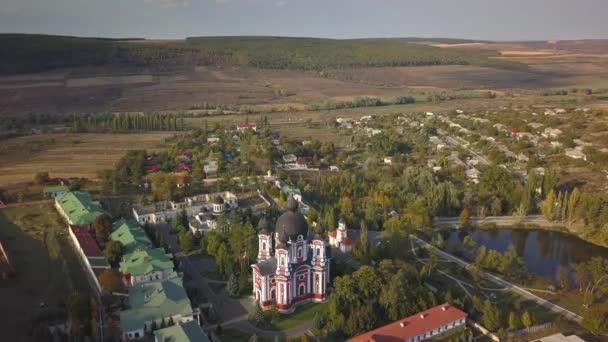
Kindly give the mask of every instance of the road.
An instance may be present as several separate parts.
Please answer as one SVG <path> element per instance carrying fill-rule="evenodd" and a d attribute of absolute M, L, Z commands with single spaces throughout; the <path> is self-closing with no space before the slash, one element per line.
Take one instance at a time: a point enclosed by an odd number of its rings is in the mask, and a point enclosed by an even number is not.
<path fill-rule="evenodd" d="M 582 317 L 570 311 L 533 294 L 525 289 L 487 272 L 482 272 L 483 276 L 488 280 L 500 286 L 502 286 L 506 289 L 527 299 L 531 300 L 544 307 L 552 311 L 565 317 L 566 318 L 580 323 L 582 321 Z M 438 256 L 444 259 L 449 260 L 466 269 L 472 268 L 472 265 L 458 258 L 435 247 L 413 235 L 409 235 L 411 239 L 422 246 L 437 253 Z"/>
<path fill-rule="evenodd" d="M 540 226 L 554 226 L 555 223 L 548 221 L 541 215 L 530 215 L 525 217 L 515 216 L 498 216 L 476 217 L 470 217 L 469 222 L 475 225 L 490 224 L 494 224 L 498 226 L 507 226 L 521 224 L 532 224 Z M 434 226 L 439 227 L 454 227 L 455 225 L 460 226 L 460 221 L 459 217 L 436 217 L 434 220 Z"/>
<path fill-rule="evenodd" d="M 53 203 L 55 201 L 52 199 L 46 199 L 42 200 L 32 201 L 23 202 L 19 202 L 6 204 L 2 206 L 0 206 L 0 209 L 5 208 L 9 208 L 23 206 L 33 205 L 49 203 Z"/>

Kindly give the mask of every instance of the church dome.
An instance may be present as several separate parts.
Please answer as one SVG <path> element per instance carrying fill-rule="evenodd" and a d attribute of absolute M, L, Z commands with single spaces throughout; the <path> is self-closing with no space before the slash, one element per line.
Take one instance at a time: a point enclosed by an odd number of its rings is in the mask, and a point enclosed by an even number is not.
<path fill-rule="evenodd" d="M 308 239 L 308 224 L 304 216 L 297 210 L 299 205 L 297 201 L 291 195 L 287 201 L 287 210 L 280 216 L 276 222 L 276 229 L 277 237 L 281 242 L 285 242 L 289 240 L 296 241 L 298 236 L 301 235 L 304 239 Z"/>

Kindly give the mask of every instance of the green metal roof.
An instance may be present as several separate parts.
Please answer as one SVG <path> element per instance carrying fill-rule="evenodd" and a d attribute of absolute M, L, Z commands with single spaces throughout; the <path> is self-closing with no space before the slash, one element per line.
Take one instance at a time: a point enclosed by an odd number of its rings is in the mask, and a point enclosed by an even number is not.
<path fill-rule="evenodd" d="M 120 312 L 120 324 L 123 332 L 131 331 L 143 328 L 145 323 L 154 320 L 161 320 L 163 317 L 167 321 L 169 317 L 179 314 L 183 316 L 192 316 L 193 313 L 190 301 L 183 287 L 182 279 L 177 276 L 167 280 L 151 282 L 129 288 L 129 301 L 130 309 Z"/>
<path fill-rule="evenodd" d="M 162 342 L 189 342 L 193 341 L 198 342 L 210 342 L 209 338 L 205 335 L 201 328 L 196 321 L 191 321 L 181 324 L 179 324 L 155 331 L 154 335 L 157 341 Z"/>
<path fill-rule="evenodd" d="M 105 257 L 87 257 L 88 261 L 91 266 L 91 267 L 96 268 L 94 267 L 110 268 L 110 264 L 108 262 Z"/>
<path fill-rule="evenodd" d="M 286 195 L 293 194 L 297 194 L 301 195 L 301 192 L 299 188 L 288 185 L 284 185 L 281 189 L 282 192 Z"/>
<path fill-rule="evenodd" d="M 120 262 L 119 269 L 123 274 L 129 274 L 133 276 L 146 274 L 156 270 L 164 270 L 173 269 L 174 267 L 171 254 L 168 254 L 161 248 L 138 250 L 132 253 L 123 256 L 123 260 Z"/>
<path fill-rule="evenodd" d="M 44 188 L 43 191 L 44 194 L 52 193 L 67 192 L 70 190 L 65 186 L 63 185 L 58 185 L 56 186 L 49 186 Z"/>
<path fill-rule="evenodd" d="M 102 215 L 104 212 L 100 202 L 92 200 L 90 194 L 87 192 L 76 191 L 72 192 L 67 192 L 55 198 L 56 203 L 61 207 L 63 211 L 68 217 L 71 224 L 80 225 L 87 225 L 92 223 L 96 217 Z"/>
<path fill-rule="evenodd" d="M 129 254 L 141 249 L 146 249 L 153 248 L 153 245 L 144 231 L 135 220 L 126 220 L 122 219 L 113 223 L 112 232 L 110 236 L 112 240 L 121 242 L 125 249 L 125 254 Z"/>

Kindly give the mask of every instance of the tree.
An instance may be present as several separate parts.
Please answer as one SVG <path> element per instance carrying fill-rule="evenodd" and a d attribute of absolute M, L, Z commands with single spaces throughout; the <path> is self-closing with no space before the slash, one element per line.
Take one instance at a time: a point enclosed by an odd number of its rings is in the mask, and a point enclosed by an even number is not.
<path fill-rule="evenodd" d="M 608 335 L 608 307 L 606 306 L 594 305 L 587 309 L 583 315 L 582 325 L 587 329 L 593 333 L 599 335 Z"/>
<path fill-rule="evenodd" d="M 508 322 L 508 330 L 510 331 L 514 331 L 518 329 L 519 327 L 519 320 L 515 312 L 511 312 L 509 313 Z"/>
<path fill-rule="evenodd" d="M 121 242 L 116 240 L 112 240 L 107 242 L 103 250 L 103 254 L 113 266 L 117 266 L 121 260 L 124 253 L 124 248 Z"/>
<path fill-rule="evenodd" d="M 251 314 L 250 319 L 256 326 L 260 326 L 264 324 L 265 322 L 264 316 L 263 313 L 263 309 L 261 308 L 259 300 L 257 301 L 256 302 L 254 312 Z"/>
<path fill-rule="evenodd" d="M 363 222 L 362 220 L 360 230 L 359 244 L 363 253 L 363 255 L 367 255 L 369 250 L 368 229 L 367 225 L 364 220 Z"/>
<path fill-rule="evenodd" d="M 237 296 L 239 291 L 239 286 L 238 281 L 236 275 L 232 273 L 229 278 L 227 283 L 226 290 L 229 295 L 233 297 Z"/>
<path fill-rule="evenodd" d="M 104 213 L 104 214 L 97 216 L 94 220 L 92 224 L 96 234 L 96 236 L 104 241 L 108 241 L 111 232 L 112 226 L 112 219 L 109 215 Z"/>
<path fill-rule="evenodd" d="M 421 270 L 421 273 L 425 273 L 428 278 L 437 267 L 439 262 L 439 261 L 436 253 L 432 252 L 431 253 L 426 263 Z"/>
<path fill-rule="evenodd" d="M 469 225 L 470 217 L 470 212 L 468 207 L 465 207 L 462 211 L 459 217 L 460 224 L 464 227 L 466 227 Z"/>
<path fill-rule="evenodd" d="M 99 275 L 98 279 L 100 284 L 101 288 L 111 293 L 115 292 L 119 292 L 121 293 L 125 292 L 125 285 L 123 281 L 121 273 L 115 269 L 107 269 Z"/>
<path fill-rule="evenodd" d="M 483 318 L 484 326 L 491 331 L 496 331 L 500 326 L 500 312 L 497 307 L 490 302 L 490 301 L 486 299 L 483 306 Z"/>
<path fill-rule="evenodd" d="M 545 199 L 542 203 L 540 207 L 541 211 L 543 215 L 547 220 L 552 221 L 554 217 L 554 215 L 555 195 L 554 191 L 551 190 L 548 194 Z"/>
<path fill-rule="evenodd" d="M 301 342 L 310 342 L 310 341 L 309 337 L 305 334 L 303 334 L 302 336 L 301 334 L 300 341 Z"/>
<path fill-rule="evenodd" d="M 533 325 L 532 318 L 529 312 L 527 311 L 525 311 L 522 316 L 521 319 L 522 324 L 527 328 L 531 327 Z"/>
<path fill-rule="evenodd" d="M 322 328 L 324 323 L 323 318 L 319 313 L 320 312 L 316 312 L 313 318 L 313 324 L 316 329 L 319 330 Z"/>
<path fill-rule="evenodd" d="M 37 172 L 34 177 L 34 183 L 38 185 L 42 185 L 49 181 L 49 173 L 47 172 Z"/>
<path fill-rule="evenodd" d="M 559 287 L 566 290 L 570 288 L 568 274 L 567 270 L 564 266 L 560 265 L 558 268 L 556 275 L 556 279 L 558 283 Z"/>
<path fill-rule="evenodd" d="M 168 321 L 167 326 L 171 326 L 175 325 L 175 323 L 172 316 L 171 316 Z"/>
<path fill-rule="evenodd" d="M 472 250 L 475 248 L 476 244 L 475 240 L 470 236 L 468 235 L 464 237 L 462 243 L 463 248 L 467 250 Z"/>
<path fill-rule="evenodd" d="M 179 234 L 179 242 L 180 248 L 182 252 L 187 253 L 193 250 L 194 248 L 194 238 L 190 231 L 184 230 L 182 230 Z"/>

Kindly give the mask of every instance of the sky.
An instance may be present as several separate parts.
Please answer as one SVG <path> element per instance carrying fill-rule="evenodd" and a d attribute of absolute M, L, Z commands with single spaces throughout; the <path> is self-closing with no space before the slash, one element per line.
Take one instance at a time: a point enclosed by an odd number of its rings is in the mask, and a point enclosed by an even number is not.
<path fill-rule="evenodd" d="M 384 37 L 441 37 L 492 40 L 555 40 L 593 38 L 608 38 L 608 0 L 0 0 L 0 33 L 37 33 L 105 37 L 134 37 L 164 39 L 184 38 L 190 36 L 243 35 L 260 35 L 341 38 Z"/>

